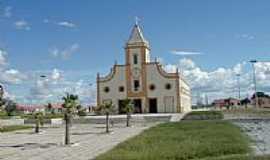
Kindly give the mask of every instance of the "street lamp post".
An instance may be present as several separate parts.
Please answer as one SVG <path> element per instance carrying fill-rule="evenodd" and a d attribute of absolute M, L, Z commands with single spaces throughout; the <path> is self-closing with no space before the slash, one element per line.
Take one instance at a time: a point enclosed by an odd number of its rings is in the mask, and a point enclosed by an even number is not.
<path fill-rule="evenodd" d="M 253 73 L 253 78 L 254 88 L 255 96 L 254 94 L 255 98 L 255 108 L 259 107 L 258 106 L 257 90 L 257 88 L 256 84 L 257 86 L 256 81 L 256 72 L 255 63 L 259 62 L 256 60 L 250 60 L 251 65 L 252 63 Z"/>
<path fill-rule="evenodd" d="M 240 74 L 238 74 L 240 73 L 236 74 L 237 78 L 238 90 L 238 96 L 240 102 L 241 99 L 241 93 L 240 80 Z"/>

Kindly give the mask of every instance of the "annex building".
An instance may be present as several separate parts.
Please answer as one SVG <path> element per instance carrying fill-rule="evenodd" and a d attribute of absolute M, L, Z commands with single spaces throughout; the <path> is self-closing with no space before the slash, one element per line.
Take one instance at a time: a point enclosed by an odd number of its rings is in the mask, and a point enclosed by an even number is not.
<path fill-rule="evenodd" d="M 178 70 L 174 73 L 167 73 L 159 62 L 150 60 L 150 49 L 149 42 L 144 37 L 141 29 L 139 25 L 135 23 L 130 36 L 125 46 L 125 64 L 121 65 L 115 64 L 108 75 L 103 77 L 97 74 L 97 105 L 108 102 L 112 102 L 120 114 L 123 113 L 123 107 L 122 103 L 124 99 L 128 98 L 133 100 L 135 111 L 135 113 L 170 113 L 183 112 L 191 110 L 191 91 L 188 84 Z"/>

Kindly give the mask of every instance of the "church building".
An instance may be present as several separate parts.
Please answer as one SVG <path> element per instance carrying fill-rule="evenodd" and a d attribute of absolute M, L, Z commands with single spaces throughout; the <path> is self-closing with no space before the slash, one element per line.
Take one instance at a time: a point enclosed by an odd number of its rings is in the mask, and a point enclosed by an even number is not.
<path fill-rule="evenodd" d="M 150 56 L 150 46 L 148 41 L 144 37 L 141 28 L 138 24 L 135 24 L 132 30 L 130 37 L 125 46 L 125 64 L 121 65 L 115 64 L 108 75 L 103 77 L 97 74 L 97 105 L 108 102 L 112 102 L 116 108 L 119 114 L 124 113 L 122 104 L 124 99 L 128 98 L 133 100 L 134 110 L 135 113 L 176 113 L 185 112 L 191 110 L 191 91 L 188 84 L 178 70 L 174 73 L 168 73 L 163 69 L 161 64 L 155 60 L 156 61 L 151 61 Z"/>

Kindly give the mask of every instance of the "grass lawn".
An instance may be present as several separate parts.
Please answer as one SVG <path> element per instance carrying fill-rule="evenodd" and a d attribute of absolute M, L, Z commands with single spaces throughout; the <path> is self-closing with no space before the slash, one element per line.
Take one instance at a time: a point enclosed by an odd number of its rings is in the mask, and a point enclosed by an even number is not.
<path fill-rule="evenodd" d="M 32 126 L 18 125 L 13 125 L 9 126 L 4 126 L 0 127 L 0 132 L 9 132 L 19 130 L 21 130 L 33 128 Z"/>
<path fill-rule="evenodd" d="M 232 160 L 236 158 L 240 160 L 245 160 L 245 155 L 251 152 L 249 145 L 249 139 L 241 133 L 240 129 L 229 122 L 223 121 L 181 121 L 183 122 L 161 124 L 144 131 L 143 133 L 120 144 L 110 151 L 97 157 L 97 160 L 169 160 L 187 160 L 191 159 L 218 160 Z"/>

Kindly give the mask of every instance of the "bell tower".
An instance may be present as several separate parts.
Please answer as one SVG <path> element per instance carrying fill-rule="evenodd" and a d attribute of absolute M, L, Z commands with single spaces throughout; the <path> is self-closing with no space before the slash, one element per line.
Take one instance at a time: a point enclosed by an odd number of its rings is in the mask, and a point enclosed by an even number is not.
<path fill-rule="evenodd" d="M 130 36 L 125 46 L 126 65 L 127 91 L 127 95 L 131 97 L 139 97 L 146 96 L 146 64 L 150 62 L 150 49 L 148 41 L 144 38 L 142 31 L 139 25 L 136 23 L 133 28 Z"/>

